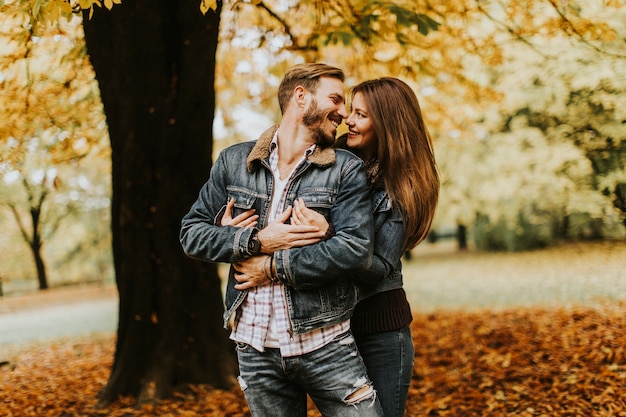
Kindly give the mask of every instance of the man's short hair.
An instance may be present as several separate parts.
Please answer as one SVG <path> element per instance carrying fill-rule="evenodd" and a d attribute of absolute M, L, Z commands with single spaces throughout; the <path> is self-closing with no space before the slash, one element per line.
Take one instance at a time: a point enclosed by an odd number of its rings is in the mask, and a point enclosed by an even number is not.
<path fill-rule="evenodd" d="M 297 86 L 301 86 L 311 93 L 315 93 L 321 77 L 330 77 L 338 79 L 343 82 L 345 78 L 343 71 L 336 67 L 321 63 L 306 63 L 296 65 L 287 71 L 278 89 L 278 98 L 281 114 L 283 114 L 292 96 L 294 90 Z"/>

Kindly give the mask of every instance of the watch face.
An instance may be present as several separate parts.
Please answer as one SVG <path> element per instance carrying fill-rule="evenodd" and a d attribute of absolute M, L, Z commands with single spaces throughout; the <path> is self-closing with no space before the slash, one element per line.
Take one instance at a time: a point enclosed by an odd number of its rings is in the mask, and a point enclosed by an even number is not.
<path fill-rule="evenodd" d="M 253 233 L 253 234 L 250 239 L 249 244 L 249 251 L 253 254 L 260 252 L 260 247 L 261 245 L 257 235 L 257 233 Z"/>

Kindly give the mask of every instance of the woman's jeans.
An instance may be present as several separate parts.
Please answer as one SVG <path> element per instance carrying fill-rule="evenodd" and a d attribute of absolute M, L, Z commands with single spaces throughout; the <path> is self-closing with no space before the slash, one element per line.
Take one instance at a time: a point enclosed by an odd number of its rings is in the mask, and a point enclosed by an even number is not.
<path fill-rule="evenodd" d="M 238 379 L 252 415 L 256 417 L 305 417 L 307 413 L 307 392 L 323 416 L 330 417 L 383 417 L 382 409 L 350 331 L 323 347 L 310 353 L 293 357 L 281 357 L 279 349 L 267 349 L 262 353 L 246 344 L 237 343 L 237 350 L 240 374 Z M 364 387 L 365 394 L 356 398 L 353 394 Z"/>
<path fill-rule="evenodd" d="M 400 330 L 387 332 L 358 335 L 356 339 L 358 348 L 366 365 L 368 374 L 373 382 L 386 417 L 400 417 L 404 416 L 409 387 L 411 382 L 414 359 L 414 347 L 410 329 L 408 326 Z"/>

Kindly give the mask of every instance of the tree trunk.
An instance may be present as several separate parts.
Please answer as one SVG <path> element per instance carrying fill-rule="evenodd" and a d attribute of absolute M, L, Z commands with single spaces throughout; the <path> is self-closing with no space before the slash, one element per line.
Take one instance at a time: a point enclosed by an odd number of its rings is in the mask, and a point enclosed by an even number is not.
<path fill-rule="evenodd" d="M 167 0 L 133 0 L 117 5 L 110 11 L 96 8 L 93 18 L 84 22 L 87 49 L 98 80 L 107 119 L 112 149 L 112 228 L 114 263 L 120 303 L 117 344 L 111 375 L 99 401 L 103 405 L 115 400 L 120 395 L 135 395 L 141 403 L 169 396 L 177 386 L 189 383 L 207 383 L 219 388 L 230 388 L 235 378 L 236 363 L 232 346 L 222 325 L 223 301 L 216 265 L 192 261 L 183 254 L 178 238 L 181 219 L 194 200 L 210 169 L 212 148 L 212 123 L 215 105 L 214 76 L 220 10 L 202 15 L 198 3 Z"/>
<path fill-rule="evenodd" d="M 45 290 L 49 288 L 46 269 L 44 261 L 41 252 L 41 245 L 37 243 L 33 242 L 31 245 L 31 252 L 32 252 L 36 268 L 37 278 L 38 278 L 39 290 Z"/>
<path fill-rule="evenodd" d="M 49 288 L 48 284 L 46 268 L 41 251 L 42 247 L 42 244 L 40 232 L 40 208 L 31 208 L 30 212 L 31 214 L 32 227 L 33 231 L 32 239 L 30 243 L 31 250 L 35 264 L 39 286 L 39 290 L 45 290 Z M 41 208 L 41 201 L 40 206 Z"/>
<path fill-rule="evenodd" d="M 458 249 L 461 250 L 467 250 L 468 246 L 467 239 L 467 228 L 466 226 L 461 224 L 457 224 L 457 237 Z"/>

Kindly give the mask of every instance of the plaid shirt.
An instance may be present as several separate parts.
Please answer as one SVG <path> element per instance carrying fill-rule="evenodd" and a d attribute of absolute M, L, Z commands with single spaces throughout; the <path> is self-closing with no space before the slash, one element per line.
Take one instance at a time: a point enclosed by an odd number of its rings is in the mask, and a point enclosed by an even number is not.
<path fill-rule="evenodd" d="M 289 316 L 286 303 L 285 286 L 281 283 L 269 283 L 271 284 L 250 289 L 240 308 L 240 312 L 230 337 L 234 341 L 245 343 L 262 352 L 266 348 L 280 348 L 281 356 L 286 357 L 302 355 L 323 347 L 337 336 L 349 330 L 350 320 L 325 328 L 321 328 L 302 334 L 291 334 Z M 278 167 L 278 154 L 277 131 L 271 144 L 269 160 L 275 184 L 269 216 L 268 223 L 274 220 L 284 209 L 286 195 L 285 191 L 293 174 L 297 169 L 315 149 L 315 144 L 309 148 L 286 179 L 281 182 Z"/>

